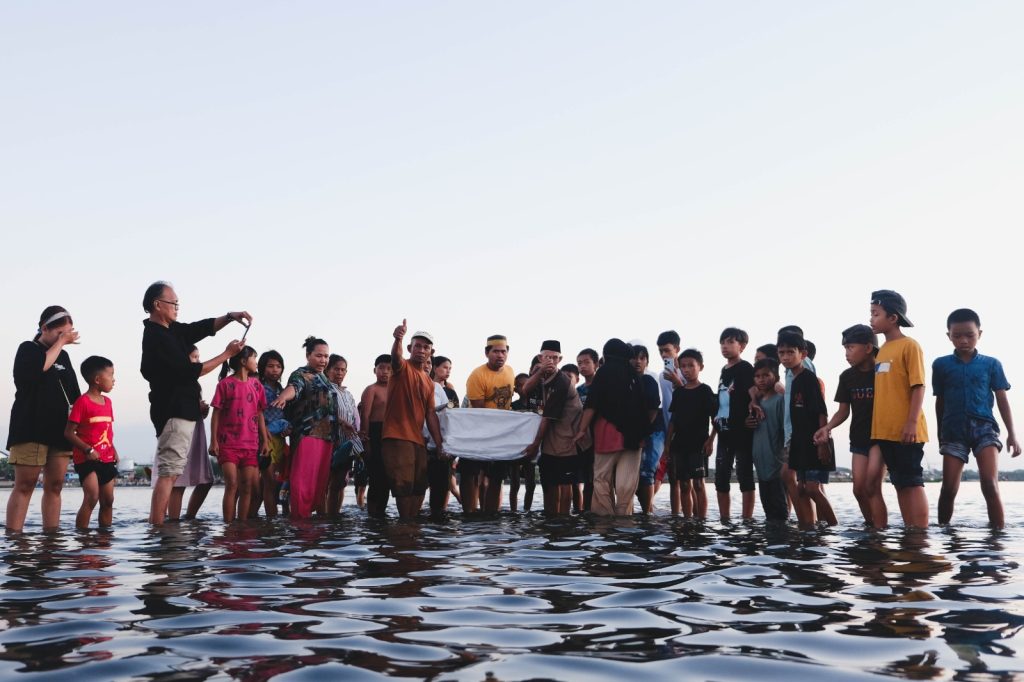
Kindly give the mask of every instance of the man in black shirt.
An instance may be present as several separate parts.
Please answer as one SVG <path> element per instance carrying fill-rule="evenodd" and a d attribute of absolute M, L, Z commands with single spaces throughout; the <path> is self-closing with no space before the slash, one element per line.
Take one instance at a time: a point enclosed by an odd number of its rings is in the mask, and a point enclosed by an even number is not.
<path fill-rule="evenodd" d="M 153 490 L 150 518 L 152 524 L 162 524 L 174 481 L 183 471 L 196 422 L 201 420 L 199 377 L 212 371 L 243 348 L 243 341 L 232 340 L 221 354 L 202 363 L 192 363 L 189 358 L 190 347 L 202 339 L 211 336 L 234 320 L 248 327 L 253 319 L 248 312 L 230 312 L 222 316 L 185 324 L 177 322 L 179 303 L 177 295 L 169 282 L 156 282 L 147 289 L 143 301 L 143 308 L 150 315 L 143 323 L 141 372 L 150 385 L 150 414 L 159 440 L 152 470 L 158 478 Z"/>

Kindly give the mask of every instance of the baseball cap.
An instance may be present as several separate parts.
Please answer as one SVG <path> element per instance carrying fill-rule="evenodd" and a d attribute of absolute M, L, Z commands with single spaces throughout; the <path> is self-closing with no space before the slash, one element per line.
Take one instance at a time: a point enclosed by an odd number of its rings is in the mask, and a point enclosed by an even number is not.
<path fill-rule="evenodd" d="M 906 313 L 907 307 L 905 299 L 898 293 L 892 290 L 878 290 L 871 293 L 871 303 L 883 307 L 888 314 L 895 314 L 898 318 L 900 326 L 907 327 L 914 327 L 913 323 L 907 318 Z"/>
<path fill-rule="evenodd" d="M 428 341 L 432 345 L 434 344 L 434 340 L 433 336 L 429 333 L 424 331 L 417 331 L 412 334 L 411 338 L 421 338 Z"/>

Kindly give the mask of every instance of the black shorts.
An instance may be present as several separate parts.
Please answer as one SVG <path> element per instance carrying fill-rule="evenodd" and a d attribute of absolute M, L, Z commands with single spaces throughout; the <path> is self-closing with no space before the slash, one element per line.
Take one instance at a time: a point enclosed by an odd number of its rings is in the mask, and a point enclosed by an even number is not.
<path fill-rule="evenodd" d="M 669 455 L 668 474 L 670 482 L 699 479 L 707 478 L 707 467 L 708 457 L 700 451 L 692 451 L 688 453 L 670 451 Z"/>
<path fill-rule="evenodd" d="M 481 473 L 487 477 L 491 483 L 496 481 L 500 483 L 506 478 L 511 464 L 516 463 L 513 461 L 497 461 L 468 459 L 460 457 L 458 463 L 458 471 L 460 476 L 475 476 Z"/>
<path fill-rule="evenodd" d="M 577 455 L 562 456 L 542 455 L 539 460 L 540 476 L 542 486 L 574 485 L 578 482 L 579 460 Z"/>
<path fill-rule="evenodd" d="M 100 487 L 117 478 L 118 472 L 115 462 L 102 462 L 95 460 L 86 460 L 84 463 L 74 465 L 75 470 L 79 478 L 80 483 L 84 483 L 85 479 L 91 474 L 96 474 Z"/>
<path fill-rule="evenodd" d="M 923 443 L 905 443 L 894 441 L 879 440 L 874 442 L 880 448 L 885 464 L 889 471 L 889 478 L 892 485 L 898 489 L 924 486 L 923 471 L 921 464 L 923 457 Z"/>

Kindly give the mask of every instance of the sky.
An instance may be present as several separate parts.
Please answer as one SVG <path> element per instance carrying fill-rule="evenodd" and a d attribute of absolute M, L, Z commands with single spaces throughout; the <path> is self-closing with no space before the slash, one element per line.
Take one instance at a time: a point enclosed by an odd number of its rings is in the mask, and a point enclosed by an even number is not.
<path fill-rule="evenodd" d="M 72 311 L 82 342 L 68 349 L 76 366 L 91 353 L 110 357 L 116 365 L 116 441 L 122 456 L 148 463 L 155 447 L 145 384 L 139 372 L 143 291 L 155 279 L 174 283 L 184 322 L 242 309 L 252 312 L 251 346 L 282 351 L 289 371 L 303 364 L 302 339 L 315 333 L 351 362 L 347 384 L 358 396 L 401 320 L 435 335 L 438 353 L 451 357 L 460 396 L 490 333 L 507 334 L 512 368 L 524 372 L 543 339 L 559 339 L 567 356 L 615 337 L 654 344 L 658 332 L 672 328 L 707 357 L 702 380 L 715 386 L 722 363 L 717 337 L 725 326 L 740 326 L 752 336 L 747 359 L 784 324 L 799 324 L 818 348 L 817 368 L 830 397 L 845 363 L 839 333 L 868 317 L 870 291 L 886 287 L 903 293 L 927 361 L 951 351 L 944 320 L 953 308 L 972 307 L 982 318 L 981 352 L 999 357 L 1013 385 L 1024 373 L 1014 341 L 1024 336 L 1018 301 L 1024 146 L 1023 5 L 1015 2 L 713 3 L 677 2 L 244 2 L 5 3 L 0 8 L 0 211 L 4 324 L 0 336 L 8 378 L 17 345 L 32 337 L 42 308 L 57 303 Z M 240 329 L 230 328 L 200 345 L 205 358 L 216 355 Z M 6 431 L 14 385 L 0 383 L 0 430 Z M 934 441 L 926 451 L 926 465 L 942 466 Z M 1024 420 L 1024 400 L 1011 388 L 1011 406 Z M 934 407 L 930 394 L 924 406 L 935 441 Z M 838 463 L 850 463 L 840 428 Z M 1001 468 L 1024 468 L 1003 454 Z M 209 397 L 217 377 L 201 381 Z"/>

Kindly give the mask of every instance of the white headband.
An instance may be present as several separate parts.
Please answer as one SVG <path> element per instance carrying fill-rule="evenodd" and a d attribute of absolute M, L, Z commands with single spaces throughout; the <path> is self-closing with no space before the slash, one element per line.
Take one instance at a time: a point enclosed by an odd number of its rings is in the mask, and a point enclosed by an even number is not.
<path fill-rule="evenodd" d="M 66 317 L 70 317 L 70 314 L 66 311 L 61 311 L 56 313 L 41 323 L 40 330 L 58 320 Z"/>

